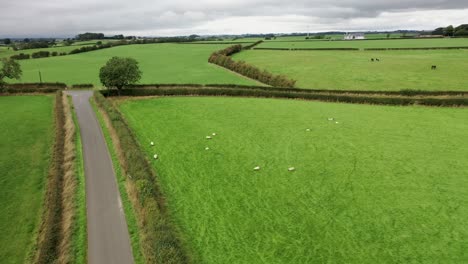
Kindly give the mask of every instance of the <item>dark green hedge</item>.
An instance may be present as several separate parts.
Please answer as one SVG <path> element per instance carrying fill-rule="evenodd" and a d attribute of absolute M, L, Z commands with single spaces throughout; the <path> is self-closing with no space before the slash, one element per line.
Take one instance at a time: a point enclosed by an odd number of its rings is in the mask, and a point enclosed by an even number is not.
<path fill-rule="evenodd" d="M 92 84 L 74 84 L 70 87 L 75 89 L 84 88 L 94 88 L 94 85 Z"/>
<path fill-rule="evenodd" d="M 217 51 L 212 54 L 208 60 L 211 63 L 216 64 L 220 66 L 228 69 L 250 78 L 269 85 L 276 87 L 294 87 L 296 81 L 282 75 L 275 75 L 265 70 L 262 70 L 243 61 L 234 61 L 230 56 L 241 51 L 243 46 L 239 45 L 235 45 L 222 50 Z"/>
<path fill-rule="evenodd" d="M 263 40 L 260 40 L 254 43 L 249 45 L 243 46 L 243 50 L 249 50 L 262 43 L 263 43 Z"/>
<path fill-rule="evenodd" d="M 227 96 L 250 97 L 279 98 L 299 99 L 308 100 L 314 100 L 332 102 L 363 104 L 392 105 L 411 105 L 416 104 L 434 106 L 464 106 L 468 105 L 468 98 L 449 98 L 445 99 L 435 98 L 416 98 L 396 96 L 396 97 L 387 96 L 383 97 L 371 96 L 357 96 L 341 94 L 328 94 L 312 92 L 283 91 L 280 89 L 275 90 L 253 89 L 229 88 L 210 88 L 206 87 L 198 88 L 195 87 L 191 88 L 180 87 L 182 88 L 166 88 L 150 89 L 146 88 L 134 89 L 125 89 L 121 90 L 120 95 L 125 96 L 190 96 L 194 95 L 203 96 Z M 112 90 L 101 92 L 106 96 L 116 96 L 118 91 Z"/>
<path fill-rule="evenodd" d="M 410 96 L 451 96 L 468 95 L 468 91 L 432 91 L 418 90 L 404 89 L 397 91 L 383 91 L 361 90 L 344 90 L 322 89 L 287 88 L 272 87 L 264 86 L 239 85 L 233 84 L 179 84 L 173 83 L 171 84 L 146 84 L 134 85 L 128 88 L 147 88 L 151 89 L 168 88 L 183 88 L 187 87 L 192 88 L 219 88 L 252 89 L 270 91 L 295 92 L 304 93 L 312 93 L 335 94 L 367 95 L 371 95 Z"/>
<path fill-rule="evenodd" d="M 10 88 L 14 89 L 33 88 L 60 88 L 64 89 L 68 86 L 64 83 L 61 83 L 58 82 L 54 83 L 22 83 L 8 84 L 7 87 Z"/>
<path fill-rule="evenodd" d="M 151 166 L 146 156 L 142 151 L 137 141 L 135 136 L 120 113 L 101 93 L 96 91 L 94 95 L 95 100 L 99 107 L 106 112 L 115 130 L 120 141 L 120 145 L 126 165 L 126 172 L 130 177 L 126 179 L 129 180 L 135 185 L 137 199 L 142 210 L 137 210 L 140 222 L 145 223 L 139 228 L 142 233 L 142 245 L 144 254 L 146 259 L 146 263 L 172 263 L 176 264 L 193 263 L 192 256 L 188 252 L 187 248 L 182 242 L 181 236 L 171 219 L 170 215 L 166 208 L 165 199 L 159 185 L 157 176 Z M 144 91 L 144 89 L 132 89 Z"/>

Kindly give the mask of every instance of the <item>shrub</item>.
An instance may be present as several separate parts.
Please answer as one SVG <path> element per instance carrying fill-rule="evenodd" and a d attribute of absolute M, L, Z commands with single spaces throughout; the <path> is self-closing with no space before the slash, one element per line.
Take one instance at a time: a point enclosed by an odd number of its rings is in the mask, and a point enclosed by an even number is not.
<path fill-rule="evenodd" d="M 27 54 L 21 53 L 19 54 L 13 55 L 9 58 L 16 60 L 22 60 L 29 59 L 31 58 L 30 54 Z"/>
<path fill-rule="evenodd" d="M 45 58 L 50 56 L 50 52 L 48 51 L 37 51 L 39 52 L 32 53 L 31 57 L 34 58 Z"/>

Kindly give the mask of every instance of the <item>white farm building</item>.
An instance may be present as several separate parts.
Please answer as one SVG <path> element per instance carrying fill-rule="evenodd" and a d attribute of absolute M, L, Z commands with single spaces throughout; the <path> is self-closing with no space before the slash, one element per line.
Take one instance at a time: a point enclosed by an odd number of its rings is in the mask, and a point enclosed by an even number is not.
<path fill-rule="evenodd" d="M 346 35 L 345 33 L 344 40 L 361 40 L 365 39 L 365 34 L 363 33 L 347 33 Z"/>

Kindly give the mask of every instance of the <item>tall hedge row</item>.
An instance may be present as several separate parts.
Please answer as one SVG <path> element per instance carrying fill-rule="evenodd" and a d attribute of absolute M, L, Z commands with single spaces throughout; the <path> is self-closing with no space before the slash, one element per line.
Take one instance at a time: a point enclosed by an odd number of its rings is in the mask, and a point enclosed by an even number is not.
<path fill-rule="evenodd" d="M 210 57 L 208 61 L 212 63 L 228 69 L 250 78 L 275 87 L 294 87 L 296 82 L 295 80 L 290 79 L 285 76 L 281 75 L 275 75 L 265 70 L 262 70 L 243 61 L 234 61 L 230 56 L 241 51 L 243 46 L 239 45 L 234 45 L 222 50 L 214 52 Z"/>
<path fill-rule="evenodd" d="M 252 44 L 244 46 L 243 47 L 244 50 L 249 50 L 253 48 L 262 43 L 263 43 L 263 40 L 260 40 Z"/>
<path fill-rule="evenodd" d="M 328 94 L 326 93 L 289 91 L 280 89 L 272 90 L 245 88 L 231 88 L 197 87 L 173 87 L 171 88 L 159 88 L 155 89 L 149 88 L 127 89 L 121 90 L 120 95 L 125 96 L 191 96 L 195 95 L 202 96 L 225 96 L 248 97 L 277 98 L 293 99 L 312 100 L 331 102 L 363 104 L 392 105 L 411 105 L 415 104 L 419 105 L 438 106 L 468 106 L 468 98 L 461 97 L 443 98 L 426 98 L 394 96 L 370 96 L 360 95 L 360 96 L 345 94 Z M 111 90 L 101 92 L 106 96 L 117 96 L 117 91 Z"/>
<path fill-rule="evenodd" d="M 150 89 L 169 88 L 227 88 L 250 89 L 258 89 L 268 91 L 284 91 L 293 92 L 312 93 L 335 94 L 365 95 L 379 95 L 402 96 L 459 96 L 468 95 L 468 91 L 442 91 L 444 90 L 436 91 L 416 90 L 408 89 L 404 89 L 397 91 L 386 91 L 358 90 L 343 90 L 321 89 L 288 88 L 284 88 L 260 86 L 229 84 L 179 84 L 173 83 L 171 84 L 139 84 L 130 86 L 129 88 L 146 88 Z"/>
<path fill-rule="evenodd" d="M 181 236 L 171 219 L 166 207 L 164 196 L 160 189 L 157 177 L 150 164 L 148 159 L 142 151 L 132 131 L 129 127 L 119 111 L 99 92 L 95 92 L 94 97 L 97 104 L 100 108 L 106 112 L 120 142 L 121 151 L 125 164 L 125 172 L 128 176 L 127 180 L 134 187 L 138 204 L 134 206 L 138 214 L 143 252 L 147 263 L 172 263 L 176 264 L 193 263 L 192 256 L 188 252 L 187 248 L 182 242 Z"/>

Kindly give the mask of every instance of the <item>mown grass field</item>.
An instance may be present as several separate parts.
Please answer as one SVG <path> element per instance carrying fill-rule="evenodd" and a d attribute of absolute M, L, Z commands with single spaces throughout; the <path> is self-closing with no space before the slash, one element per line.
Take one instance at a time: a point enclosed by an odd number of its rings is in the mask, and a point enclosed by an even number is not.
<path fill-rule="evenodd" d="M 0 219 L 0 258 L 2 263 L 24 263 L 30 254 L 36 238 L 35 233 L 40 222 L 46 182 L 49 166 L 50 151 L 53 139 L 53 96 L 2 96 L 0 100 L 0 109 L 1 113 L 0 120 L 0 205 L 1 210 Z"/>
<path fill-rule="evenodd" d="M 267 70 L 273 73 L 285 75 L 297 81 L 296 87 L 319 89 L 367 90 L 394 90 L 409 89 L 432 90 L 468 90 L 468 83 L 463 77 L 468 67 L 468 50 L 393 51 L 286 51 L 253 50 L 242 52 L 234 56 L 234 60 L 243 60 L 251 64 Z M 379 58 L 381 62 L 371 62 L 370 58 Z M 437 71 L 431 70 L 431 65 L 437 65 Z M 389 39 L 388 44 L 394 41 Z"/>
<path fill-rule="evenodd" d="M 132 45 L 122 46 L 67 56 L 20 61 L 24 76 L 17 82 L 39 82 L 39 69 L 42 73 L 42 82 L 63 82 L 67 84 L 91 83 L 100 87 L 99 70 L 109 59 L 115 56 L 124 57 L 131 57 L 137 60 L 143 73 L 140 83 L 146 84 L 163 83 L 230 84 L 257 84 L 255 82 L 208 63 L 208 58 L 213 51 L 219 50 L 229 45 L 194 45 L 172 44 L 147 44 L 145 45 Z"/>
<path fill-rule="evenodd" d="M 290 42 L 267 41 L 256 47 L 263 48 L 362 48 L 413 48 L 436 47 L 455 47 L 459 46 L 468 47 L 468 38 L 460 38 L 456 39 L 404 39 L 382 40 L 365 40 L 343 41 L 312 41 Z"/>
<path fill-rule="evenodd" d="M 198 98 L 181 97 L 122 101 L 119 106 L 157 172 L 174 218 L 203 263 L 467 263 L 468 215 L 468 180 L 466 176 L 468 149 L 466 138 L 468 110 L 463 108 L 396 107 L 338 104 L 285 100 L 242 98 Z M 210 140 L 204 138 L 214 132 L 218 134 Z M 288 167 L 296 167 L 296 172 L 289 172 Z M 159 156 L 158 160 L 151 159 L 156 152 Z M 259 171 L 252 170 L 256 166 L 262 167 Z"/>

